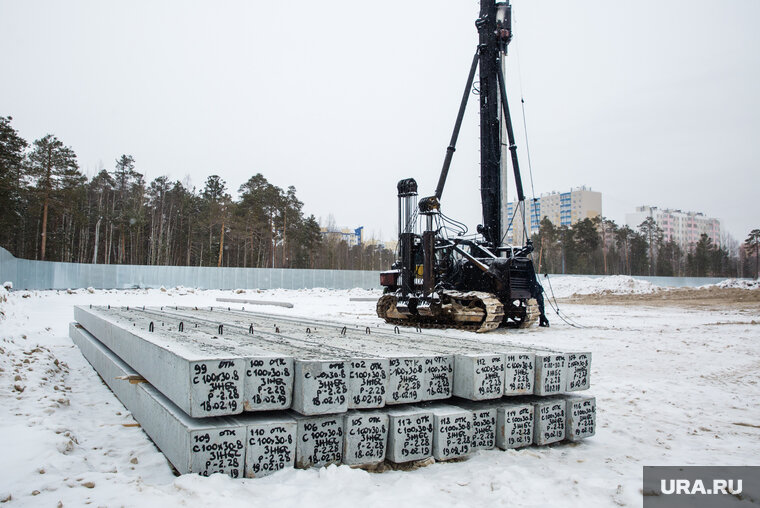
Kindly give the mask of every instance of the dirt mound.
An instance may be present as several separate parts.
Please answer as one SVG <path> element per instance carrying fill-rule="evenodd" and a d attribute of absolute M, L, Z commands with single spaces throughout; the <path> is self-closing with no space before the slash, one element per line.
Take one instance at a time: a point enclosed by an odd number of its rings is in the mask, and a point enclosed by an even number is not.
<path fill-rule="evenodd" d="M 712 309 L 730 306 L 734 308 L 760 311 L 760 291 L 712 286 L 707 286 L 696 288 L 660 288 L 646 294 L 614 294 L 610 293 L 602 294 L 573 295 L 558 300 L 565 303 L 599 305 L 619 305 L 634 304 L 663 307 L 667 306 Z"/>

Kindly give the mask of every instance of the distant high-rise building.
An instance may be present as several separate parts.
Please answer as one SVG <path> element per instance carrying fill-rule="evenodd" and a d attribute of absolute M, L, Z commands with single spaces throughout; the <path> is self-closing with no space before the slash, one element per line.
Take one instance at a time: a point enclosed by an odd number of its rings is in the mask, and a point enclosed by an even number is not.
<path fill-rule="evenodd" d="M 721 227 L 719 219 L 707 217 L 701 212 L 684 212 L 680 210 L 665 209 L 649 206 L 639 206 L 634 213 L 626 214 L 626 224 L 634 230 L 649 217 L 653 218 L 655 222 L 663 231 L 663 237 L 665 241 L 673 241 L 686 251 L 693 249 L 703 233 L 708 235 L 714 243 L 720 244 Z"/>
<path fill-rule="evenodd" d="M 343 240 L 350 246 L 361 245 L 363 242 L 363 232 L 364 226 L 353 229 L 348 228 L 326 227 L 321 227 L 320 232 L 324 238 L 331 239 Z"/>
<path fill-rule="evenodd" d="M 545 216 L 556 226 L 569 226 L 583 219 L 596 217 L 602 215 L 602 196 L 600 192 L 593 191 L 589 188 L 582 186 L 563 193 L 554 192 L 541 195 L 535 202 L 530 199 L 526 199 L 524 208 L 529 209 L 529 218 L 525 221 L 528 237 L 539 231 L 541 221 Z M 507 240 L 511 243 L 524 243 L 525 239 L 524 232 L 522 214 L 520 209 L 515 210 L 517 202 L 508 202 L 507 207 L 507 216 L 503 219 L 510 223 L 507 233 Z"/>

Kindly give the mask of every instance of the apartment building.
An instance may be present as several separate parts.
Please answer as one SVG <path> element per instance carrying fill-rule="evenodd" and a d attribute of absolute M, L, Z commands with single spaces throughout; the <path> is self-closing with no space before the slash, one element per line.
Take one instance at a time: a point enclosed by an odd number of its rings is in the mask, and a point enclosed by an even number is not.
<path fill-rule="evenodd" d="M 686 251 L 692 250 L 703 234 L 707 234 L 715 244 L 720 244 L 721 225 L 719 219 L 708 217 L 700 212 L 687 212 L 671 209 L 661 209 L 651 206 L 639 206 L 634 213 L 626 214 L 626 223 L 630 228 L 637 230 L 638 226 L 649 217 L 653 218 L 655 222 L 662 230 L 665 241 L 673 241 Z"/>
<path fill-rule="evenodd" d="M 602 215 L 602 196 L 600 192 L 593 191 L 585 186 L 581 186 L 562 193 L 558 192 L 543 194 L 535 201 L 526 198 L 525 207 L 529 215 L 525 222 L 527 229 L 527 238 L 539 231 L 541 221 L 545 216 L 556 226 L 569 226 L 583 219 L 596 217 Z M 510 224 L 507 233 L 507 239 L 509 243 L 523 244 L 525 239 L 521 209 L 517 209 L 517 202 L 508 202 L 506 209 L 505 224 Z"/>
<path fill-rule="evenodd" d="M 363 232 L 364 226 L 353 229 L 349 228 L 325 227 L 321 227 L 320 230 L 321 235 L 326 239 L 335 239 L 345 241 L 350 246 L 362 245 L 363 241 Z"/>

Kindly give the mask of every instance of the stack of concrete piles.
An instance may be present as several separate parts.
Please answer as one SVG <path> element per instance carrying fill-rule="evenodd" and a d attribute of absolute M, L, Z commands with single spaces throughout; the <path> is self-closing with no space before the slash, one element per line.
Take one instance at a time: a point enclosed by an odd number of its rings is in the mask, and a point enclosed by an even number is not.
<path fill-rule="evenodd" d="M 485 342 L 469 336 L 454 336 L 384 328 L 357 328 L 328 322 L 271 316 L 223 307 L 203 308 L 173 307 L 151 308 L 76 307 L 69 333 L 85 357 L 180 473 L 224 473 L 236 477 L 259 477 L 287 467 L 308 468 L 340 463 L 361 467 L 460 458 L 482 449 L 506 449 L 584 439 L 595 434 L 595 397 L 574 393 L 590 388 L 590 352 L 557 352 L 519 344 Z"/>

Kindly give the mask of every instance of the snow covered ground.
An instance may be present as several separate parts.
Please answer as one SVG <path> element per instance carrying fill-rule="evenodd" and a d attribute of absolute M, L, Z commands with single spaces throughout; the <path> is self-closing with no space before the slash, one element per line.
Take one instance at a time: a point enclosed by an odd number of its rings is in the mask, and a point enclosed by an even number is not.
<path fill-rule="evenodd" d="M 558 298 L 564 298 L 577 294 L 581 295 L 596 294 L 642 294 L 657 291 L 659 287 L 647 281 L 633 278 L 628 276 L 617 275 L 600 278 L 596 277 L 581 277 L 583 276 L 540 278 L 548 296 L 553 295 Z"/>
<path fill-rule="evenodd" d="M 217 296 L 291 301 L 295 308 L 257 307 L 252 310 L 297 316 L 311 316 L 373 326 L 380 325 L 371 302 L 350 302 L 348 298 L 379 295 L 371 291 L 277 290 L 261 292 L 199 291 L 177 288 L 162 290 L 0 292 L 0 500 L 11 506 L 177 506 L 384 506 L 641 506 L 642 465 L 755 465 L 760 454 L 760 412 L 757 401 L 760 366 L 760 314 L 755 306 L 711 310 L 639 305 L 562 305 L 563 311 L 584 328 L 574 328 L 555 318 L 551 328 L 470 335 L 483 341 L 516 340 L 570 350 L 594 351 L 590 392 L 598 398 L 598 435 L 581 443 L 507 451 L 480 451 L 465 461 L 434 465 L 409 472 L 369 473 L 343 466 L 311 470 L 287 470 L 260 480 L 235 480 L 218 474 L 206 479 L 195 475 L 173 476 L 170 466 L 69 340 L 66 329 L 73 318 L 73 304 L 149 305 L 214 305 Z M 586 291 L 637 293 L 650 291 L 639 281 L 619 279 L 591 289 L 583 278 L 553 278 L 552 283 L 558 297 Z"/>

